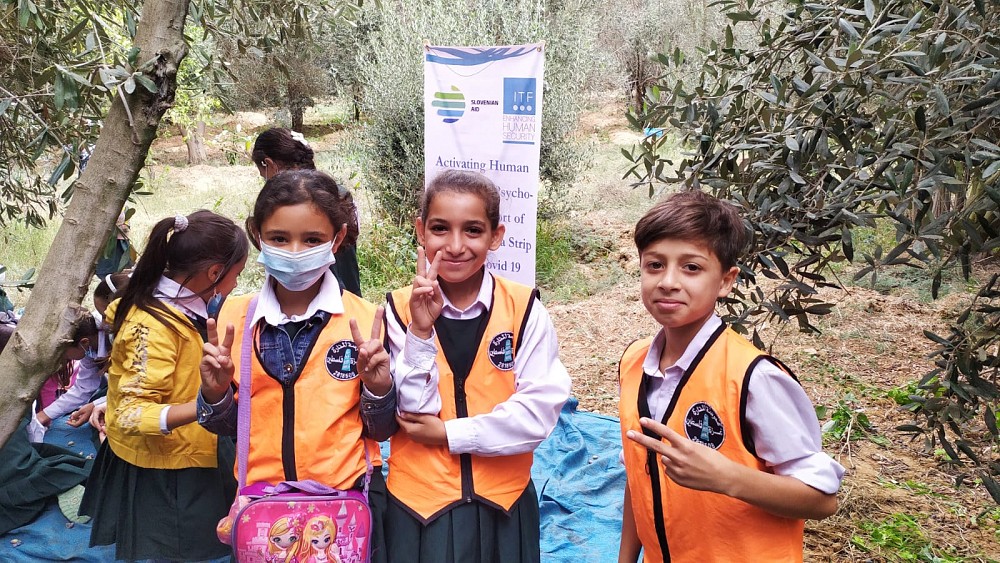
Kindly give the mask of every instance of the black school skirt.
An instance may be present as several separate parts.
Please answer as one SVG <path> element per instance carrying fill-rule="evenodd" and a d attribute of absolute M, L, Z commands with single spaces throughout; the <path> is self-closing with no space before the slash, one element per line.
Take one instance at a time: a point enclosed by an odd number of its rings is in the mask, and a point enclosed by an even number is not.
<path fill-rule="evenodd" d="M 537 497 L 533 482 L 529 481 L 528 487 L 511 508 L 509 516 L 501 510 L 476 502 L 459 505 L 426 525 L 416 518 L 390 493 L 385 526 L 389 560 L 393 563 L 540 563 L 539 528 L 539 511 Z"/>
<path fill-rule="evenodd" d="M 100 448 L 81 503 L 80 514 L 93 517 L 90 546 L 116 544 L 116 559 L 128 560 L 159 559 L 179 561 L 198 561 L 219 558 L 231 553 L 230 548 L 217 540 L 216 527 L 218 521 L 228 513 L 236 492 L 236 484 L 233 474 L 235 451 L 232 440 L 227 437 L 219 437 L 218 468 L 153 469 L 138 467 L 119 458 L 105 441 Z"/>

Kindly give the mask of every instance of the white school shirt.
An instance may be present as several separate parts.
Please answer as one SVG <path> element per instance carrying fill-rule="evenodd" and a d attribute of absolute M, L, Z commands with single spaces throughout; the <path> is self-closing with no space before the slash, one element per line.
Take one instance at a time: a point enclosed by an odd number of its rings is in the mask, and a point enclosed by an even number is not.
<path fill-rule="evenodd" d="M 813 405 L 798 382 L 769 361 L 760 361 L 750 375 L 746 412 L 746 419 L 751 429 L 757 456 L 778 475 L 791 476 L 826 494 L 837 493 L 845 468 L 823 452 L 820 427 Z M 661 372 L 659 368 L 660 357 L 665 343 L 665 335 L 662 329 L 653 339 L 643 365 L 644 372 L 650 375 L 647 399 L 652 417 L 657 421 L 661 421 L 681 379 L 701 350 L 723 322 L 714 313 L 704 324 L 675 364 Z"/>
<path fill-rule="evenodd" d="M 569 397 L 571 383 L 569 375 L 559 358 L 557 337 L 549 314 L 539 301 L 532 306 L 520 340 L 520 348 L 514 361 L 515 393 L 488 413 L 445 421 L 448 446 L 452 454 L 470 453 L 485 456 L 513 455 L 533 451 L 553 430 L 563 405 Z M 417 338 L 400 325 L 395 315 L 387 314 L 391 370 L 397 391 L 398 411 L 436 415 L 440 413 L 442 401 L 438 388 L 439 374 L 436 362 L 437 350 L 433 332 L 428 341 Z M 458 320 L 473 319 L 486 312 L 493 298 L 494 281 L 492 274 L 486 272 L 476 301 L 465 309 L 458 309 L 445 297 L 441 316 Z"/>
<path fill-rule="evenodd" d="M 265 281 L 259 295 L 256 309 L 250 324 L 256 324 L 262 317 L 270 326 L 279 326 L 287 323 L 307 320 L 319 311 L 323 311 L 333 315 L 343 315 L 345 310 L 343 304 L 340 285 L 335 276 L 330 270 L 326 269 L 321 279 L 320 290 L 307 307 L 305 312 L 301 315 L 286 316 L 282 311 L 276 295 L 274 286 L 277 282 L 269 275 L 265 277 Z"/>
<path fill-rule="evenodd" d="M 42 410 L 50 419 L 54 420 L 78 409 L 89 402 L 91 397 L 100 386 L 104 371 L 95 358 L 85 357 L 77 363 L 76 377 L 72 385 L 60 396 Z"/>
<path fill-rule="evenodd" d="M 98 325 L 96 358 L 85 357 L 79 361 L 76 379 L 66 392 L 42 410 L 49 418 L 53 420 L 74 411 L 87 404 L 94 393 L 100 386 L 104 373 L 102 360 L 107 358 L 110 352 L 107 345 L 107 330 L 104 324 L 102 315 L 93 310 L 92 315 Z"/>

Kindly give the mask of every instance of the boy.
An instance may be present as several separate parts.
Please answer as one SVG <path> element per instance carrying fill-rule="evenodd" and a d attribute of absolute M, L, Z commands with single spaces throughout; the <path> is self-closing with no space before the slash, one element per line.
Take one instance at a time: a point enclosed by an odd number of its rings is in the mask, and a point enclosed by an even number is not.
<path fill-rule="evenodd" d="M 715 302 L 729 293 L 738 275 L 737 259 L 749 241 L 742 219 L 734 207 L 699 191 L 680 192 L 653 207 L 637 224 L 634 237 L 640 257 L 642 303 L 662 328 L 655 337 L 632 343 L 620 361 L 620 412 L 627 480 L 619 561 L 634 563 L 643 548 L 645 561 L 802 561 L 803 518 L 822 519 L 834 513 L 843 467 L 822 452 L 819 425 L 812 405 L 790 371 L 723 324 L 715 312 Z"/>

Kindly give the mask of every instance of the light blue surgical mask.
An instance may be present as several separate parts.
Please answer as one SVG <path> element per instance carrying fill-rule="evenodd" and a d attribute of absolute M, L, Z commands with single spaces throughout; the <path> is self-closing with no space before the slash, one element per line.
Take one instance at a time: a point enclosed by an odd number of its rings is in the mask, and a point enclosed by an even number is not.
<path fill-rule="evenodd" d="M 310 287 L 321 278 L 330 265 L 336 263 L 332 250 L 332 241 L 298 252 L 291 252 L 269 246 L 261 242 L 261 252 L 258 257 L 257 262 L 263 265 L 266 272 L 285 288 L 291 291 L 301 291 Z"/>

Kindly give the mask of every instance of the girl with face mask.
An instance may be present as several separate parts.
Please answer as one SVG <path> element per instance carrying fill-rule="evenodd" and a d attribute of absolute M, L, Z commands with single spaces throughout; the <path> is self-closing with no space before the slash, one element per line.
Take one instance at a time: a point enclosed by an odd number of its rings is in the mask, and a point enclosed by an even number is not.
<path fill-rule="evenodd" d="M 367 468 L 366 454 L 374 467 L 368 495 L 372 513 L 372 561 L 385 561 L 382 516 L 387 501 L 377 441 L 386 440 L 395 430 L 396 393 L 389 373 L 388 356 L 383 345 L 383 310 L 343 289 L 329 268 L 340 245 L 355 243 L 358 232 L 354 202 L 349 194 L 342 194 L 333 178 L 313 170 L 290 170 L 268 179 L 245 226 L 252 243 L 261 251 L 258 259 L 267 275 L 249 323 L 253 326 L 249 452 L 247 462 L 247 484 L 311 479 L 338 489 L 362 489 Z M 212 432 L 236 435 L 238 400 L 233 391 L 238 385 L 243 334 L 253 295 L 227 298 L 217 323 L 209 321 L 209 340 L 201 366 L 202 387 L 198 403 L 200 423 Z"/>
<path fill-rule="evenodd" d="M 261 133 L 254 142 L 251 157 L 261 177 L 266 181 L 283 171 L 302 169 L 315 169 L 314 151 L 301 133 L 284 128 L 271 128 Z M 355 246 L 350 240 L 344 240 L 335 253 L 336 261 L 330 267 L 345 290 L 361 296 L 361 281 Z M 349 191 L 339 184 L 338 189 L 342 194 L 349 195 Z"/>
<path fill-rule="evenodd" d="M 38 404 L 40 410 L 35 414 L 38 425 L 46 429 L 50 426 L 52 421 L 85 405 L 100 385 L 106 365 L 105 358 L 98 357 L 99 343 L 102 337 L 96 319 L 88 312 L 83 312 L 79 318 L 74 331 L 72 343 L 62 355 L 66 362 L 43 386 L 41 399 L 48 387 L 55 383 L 53 390 L 58 389 L 52 398 L 44 404 Z M 38 427 L 33 424 L 34 437 L 32 441 L 41 441 L 45 431 L 38 433 Z M 71 374 L 75 375 L 71 383 L 70 378 Z"/>

